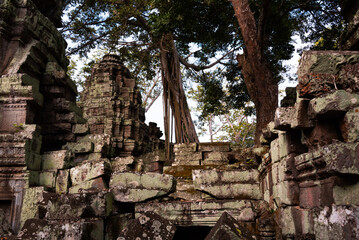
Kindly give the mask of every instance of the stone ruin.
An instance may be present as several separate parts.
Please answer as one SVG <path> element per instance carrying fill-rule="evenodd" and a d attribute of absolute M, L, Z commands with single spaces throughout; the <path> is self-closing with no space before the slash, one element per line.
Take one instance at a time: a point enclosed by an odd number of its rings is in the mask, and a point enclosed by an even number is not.
<path fill-rule="evenodd" d="M 61 1 L 32 1 L 2 0 L 0 4 L 0 197 L 0 238 L 15 239 L 168 239 L 359 239 L 359 99 L 359 52 L 346 50 L 358 50 L 359 11 L 354 16 L 341 40 L 342 51 L 310 51 L 303 54 L 298 71 L 299 84 L 297 88 L 288 90 L 294 97 L 288 97 L 276 112 L 275 119 L 263 132 L 260 146 L 249 149 L 240 149 L 228 143 L 205 143 L 175 144 L 173 148 L 174 160 L 165 159 L 160 129 L 153 123 L 146 125 L 139 91 L 129 71 L 115 55 L 107 55 L 93 68 L 91 77 L 86 81 L 80 102 L 76 103 L 76 87 L 66 74 L 68 62 L 64 54 L 66 45 L 56 28 L 60 26 Z"/>

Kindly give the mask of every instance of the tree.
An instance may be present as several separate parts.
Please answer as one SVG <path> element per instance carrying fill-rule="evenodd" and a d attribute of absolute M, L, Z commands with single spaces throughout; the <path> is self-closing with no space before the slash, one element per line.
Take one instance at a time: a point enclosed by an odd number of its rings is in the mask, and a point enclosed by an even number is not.
<path fill-rule="evenodd" d="M 251 107 L 236 109 L 230 108 L 226 105 L 224 97 L 228 97 L 228 95 L 221 95 L 221 87 L 218 82 L 209 87 L 205 88 L 201 85 L 198 85 L 189 91 L 189 97 L 196 100 L 197 104 L 194 109 L 196 112 L 200 112 L 199 120 L 196 124 L 199 130 L 200 130 L 199 135 L 209 135 L 210 139 L 210 142 L 217 141 L 224 141 L 232 143 L 245 148 L 253 146 L 254 142 L 254 138 L 255 122 L 248 119 L 251 112 Z M 214 104 L 212 103 L 219 103 L 220 104 Z M 214 94 L 209 94 L 210 92 Z"/>
<path fill-rule="evenodd" d="M 239 80 L 244 79 L 246 88 L 245 92 L 249 93 L 255 105 L 257 118 L 256 139 L 257 144 L 262 127 L 273 118 L 274 111 L 277 106 L 277 85 L 281 78 L 281 74 L 284 70 L 281 61 L 289 59 L 294 49 L 291 42 L 291 38 L 296 31 L 307 39 L 319 39 L 320 32 L 337 19 L 336 1 L 312 0 L 290 0 L 286 1 L 268 0 L 234 0 L 230 1 L 196 0 L 137 0 L 133 1 L 123 0 L 71 0 L 78 7 L 72 9 L 69 15 L 69 22 L 63 30 L 70 38 L 77 39 L 81 44 L 70 51 L 86 52 L 89 48 L 106 43 L 111 50 L 119 47 L 118 51 L 126 61 L 140 67 L 142 74 L 150 79 L 156 74 L 156 69 L 161 68 L 162 84 L 165 90 L 164 95 L 167 115 L 166 120 L 166 133 L 168 138 L 170 121 L 169 112 L 169 106 L 176 119 L 176 132 L 179 137 L 176 142 L 196 141 L 187 105 L 183 100 L 185 96 L 182 84 L 184 80 L 182 73 L 181 64 L 185 68 L 200 72 L 220 63 L 224 68 L 233 68 L 233 58 L 229 57 L 230 61 L 223 59 L 236 54 L 241 74 Z M 219 58 L 211 65 L 209 59 L 215 56 L 219 51 L 224 56 Z M 190 44 L 195 44 L 200 50 L 190 53 Z M 242 105 L 232 100 L 228 100 L 234 108 Z M 187 55 L 196 58 L 195 63 L 189 63 Z M 231 15 L 234 7 L 236 16 Z M 245 86 L 242 84 L 234 84 L 233 86 Z M 238 52 L 242 48 L 243 53 Z"/>
<path fill-rule="evenodd" d="M 198 141 L 194 126 L 190 115 L 183 88 L 180 63 L 189 68 L 199 70 L 209 68 L 215 64 L 206 65 L 209 57 L 213 56 L 216 51 L 226 49 L 229 41 L 215 41 L 210 32 L 216 33 L 217 38 L 227 39 L 234 37 L 229 33 L 238 27 L 221 20 L 227 18 L 226 11 L 222 12 L 213 4 L 205 4 L 201 1 L 188 0 L 184 1 L 140 0 L 133 1 L 119 0 L 111 1 L 75 0 L 70 2 L 69 7 L 71 8 L 68 21 L 62 31 L 67 37 L 80 43 L 69 50 L 70 54 L 77 52 L 84 55 L 90 49 L 104 43 L 111 50 L 123 45 L 118 51 L 125 61 L 132 63 L 138 61 L 145 76 L 151 79 L 154 75 L 152 66 L 160 67 L 161 71 L 165 111 L 165 127 L 166 145 L 169 145 L 170 119 L 170 106 L 175 123 L 176 143 Z M 195 51 L 194 56 L 201 60 L 199 65 L 189 64 L 181 54 L 188 54 L 190 43 L 202 41 L 202 51 Z M 197 9 L 198 11 L 189 15 L 184 9 Z M 185 19 L 196 18 L 196 25 Z M 228 3 L 219 3 L 229 9 Z M 197 37 L 192 37 L 195 32 Z M 204 23 L 207 28 L 203 29 Z"/>
<path fill-rule="evenodd" d="M 317 1 L 313 0 L 291 1 L 281 1 L 267 0 L 259 1 L 239 0 L 231 0 L 234 10 L 237 19 L 240 27 L 244 45 L 243 53 L 237 56 L 239 66 L 240 66 L 247 89 L 255 105 L 257 117 L 256 136 L 255 143 L 259 145 L 259 138 L 261 131 L 274 117 L 274 112 L 278 105 L 278 71 L 276 71 L 278 60 L 288 58 L 288 54 L 282 52 L 286 50 L 291 53 L 294 47 L 289 44 L 294 31 L 303 31 L 307 28 L 312 28 L 311 34 L 314 35 L 313 30 L 325 29 L 325 24 L 337 21 L 333 17 L 338 15 L 338 3 L 332 4 L 333 1 Z M 269 57 L 275 50 L 279 50 L 279 56 L 275 57 L 272 63 Z M 305 22 L 304 17 L 309 17 L 316 22 L 312 23 L 308 23 L 308 18 Z M 252 12 L 252 7 L 257 10 Z M 283 50 L 277 47 L 285 47 Z M 327 11 L 331 11 L 329 16 Z"/>
<path fill-rule="evenodd" d="M 116 48 L 120 40 L 126 45 L 127 49 L 121 49 L 120 52 L 123 57 L 129 57 L 130 61 L 134 59 L 138 60 L 143 63 L 143 67 L 152 78 L 154 73 L 149 70 L 151 65 L 153 65 L 149 59 L 153 59 L 155 63 L 160 63 L 164 97 L 165 113 L 165 132 L 167 149 L 169 149 L 170 117 L 169 107 L 171 107 L 173 116 L 175 120 L 176 143 L 191 142 L 198 142 L 198 138 L 194 127 L 188 107 L 182 84 L 178 53 L 170 30 L 155 28 L 160 19 L 154 9 L 156 1 L 108 1 L 85 1 L 72 1 L 77 8 L 70 11 L 69 24 L 61 31 L 70 33 L 67 35 L 75 40 L 80 40 L 81 44 L 75 48 L 70 50 L 70 53 L 78 52 L 83 55 L 89 48 L 102 43 L 104 37 L 108 38 L 106 44 L 109 49 Z M 129 42 L 127 38 L 131 38 L 134 40 Z M 129 56 L 135 53 L 139 55 L 133 55 Z"/>

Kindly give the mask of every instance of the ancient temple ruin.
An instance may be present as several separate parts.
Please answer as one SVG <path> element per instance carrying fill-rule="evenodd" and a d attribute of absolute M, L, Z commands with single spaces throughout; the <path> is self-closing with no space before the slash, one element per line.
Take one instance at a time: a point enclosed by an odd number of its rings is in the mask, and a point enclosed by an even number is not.
<path fill-rule="evenodd" d="M 65 73 L 68 63 L 65 53 L 66 44 L 56 28 L 60 25 L 61 1 L 5 1 L 0 1 L 0 218 L 0 238 L 15 239 L 217 239 L 359 239 L 359 124 L 359 54 L 358 50 L 359 12 L 347 19 L 351 21 L 341 40 L 342 51 L 304 51 L 298 71 L 299 85 L 293 90 L 294 97 L 276 111 L 275 119 L 263 132 L 260 147 L 241 149 L 228 143 L 206 143 L 174 144 L 173 159 L 165 159 L 160 129 L 153 123 L 146 125 L 140 94 L 133 76 L 116 55 L 107 55 L 93 68 L 78 102 L 75 84 Z"/>

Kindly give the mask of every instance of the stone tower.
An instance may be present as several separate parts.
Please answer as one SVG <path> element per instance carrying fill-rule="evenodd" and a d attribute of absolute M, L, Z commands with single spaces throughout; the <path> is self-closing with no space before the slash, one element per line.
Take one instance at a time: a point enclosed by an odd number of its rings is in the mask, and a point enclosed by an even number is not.
<path fill-rule="evenodd" d="M 84 113 L 84 117 L 88 120 L 88 124 L 91 134 L 106 134 L 111 136 L 111 142 L 114 152 L 114 156 L 119 156 L 124 157 L 132 155 L 139 155 L 143 153 L 158 149 L 160 142 L 159 138 L 163 135 L 154 123 L 148 126 L 144 123 L 145 119 L 145 113 L 144 108 L 140 105 L 142 104 L 141 95 L 136 85 L 135 79 L 131 77 L 129 70 L 124 66 L 120 60 L 119 56 L 110 54 L 104 56 L 100 63 L 93 67 L 91 76 L 87 80 L 84 86 L 84 90 L 81 96 L 81 103 Z"/>

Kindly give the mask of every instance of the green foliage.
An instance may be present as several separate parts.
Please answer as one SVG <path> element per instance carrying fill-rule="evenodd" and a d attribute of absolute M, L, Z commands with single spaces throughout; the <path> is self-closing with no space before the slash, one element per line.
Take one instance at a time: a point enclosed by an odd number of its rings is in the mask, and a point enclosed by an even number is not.
<path fill-rule="evenodd" d="M 249 96 L 237 65 L 236 56 L 243 48 L 242 36 L 230 1 L 200 0 L 80 0 L 70 0 L 65 4 L 68 16 L 61 31 L 67 39 L 77 43 L 74 47 L 68 49 L 70 54 L 78 53 L 82 57 L 87 55 L 90 50 L 100 46 L 111 53 L 119 54 L 126 66 L 130 68 L 142 91 L 146 92 L 154 86 L 154 90 L 149 93 L 149 99 L 156 99 L 161 91 L 161 85 L 158 80 L 160 71 L 159 49 L 162 36 L 167 33 L 173 33 L 178 51 L 183 58 L 190 56 L 189 60 L 200 69 L 212 61 L 232 49 L 233 51 L 220 61 L 216 69 L 196 72 L 187 66 L 182 69 L 184 83 L 190 85 L 193 80 L 197 89 L 192 89 L 190 93 L 197 102 L 201 112 L 200 119 L 203 123 L 216 116 L 231 115 L 234 109 L 238 110 L 247 117 L 254 113 L 253 105 L 249 104 Z M 315 49 L 336 48 L 336 40 L 340 31 L 341 18 L 339 14 L 339 0 L 304 0 L 268 1 L 250 0 L 251 8 L 257 23 L 262 17 L 266 19 L 263 29 L 261 50 L 264 54 L 272 72 L 276 83 L 280 82 L 283 78 L 285 70 L 282 61 L 290 58 L 294 50 L 292 39 L 293 34 L 299 34 L 305 42 L 317 42 Z M 85 77 L 93 62 L 87 62 L 80 72 Z M 227 130 L 229 139 L 233 140 L 239 130 Z M 250 127 L 243 124 L 237 128 L 245 129 Z M 69 72 L 74 71 L 72 61 Z"/>
<path fill-rule="evenodd" d="M 23 123 L 14 123 L 13 126 L 15 130 L 15 132 L 19 132 L 25 129 L 25 127 Z"/>
<path fill-rule="evenodd" d="M 242 147 L 249 147 L 254 145 L 254 138 L 255 122 L 249 118 L 253 111 L 253 106 L 246 95 L 248 101 L 245 102 L 241 101 L 241 108 L 235 109 L 230 100 L 236 103 L 236 100 L 230 97 L 241 96 L 240 91 L 236 96 L 235 92 L 230 93 L 227 88 L 229 84 L 222 85 L 228 80 L 225 77 L 220 80 L 219 76 L 224 73 L 219 68 L 215 71 L 211 72 L 202 72 L 196 86 L 195 86 L 188 91 L 188 96 L 197 102 L 196 106 L 193 110 L 199 113 L 199 122 L 196 122 L 197 127 L 200 131 L 199 135 L 210 135 L 210 138 L 219 141 L 225 141 L 234 143 Z M 240 82 L 238 79 L 236 83 Z"/>
<path fill-rule="evenodd" d="M 340 25 L 334 25 L 328 28 L 326 28 L 321 32 L 321 36 L 319 40 L 315 42 L 314 47 L 313 45 L 312 50 L 338 50 L 339 46 L 338 45 L 338 37 L 344 30 L 344 26 L 345 26 L 344 22 L 342 22 L 338 24 Z"/>

